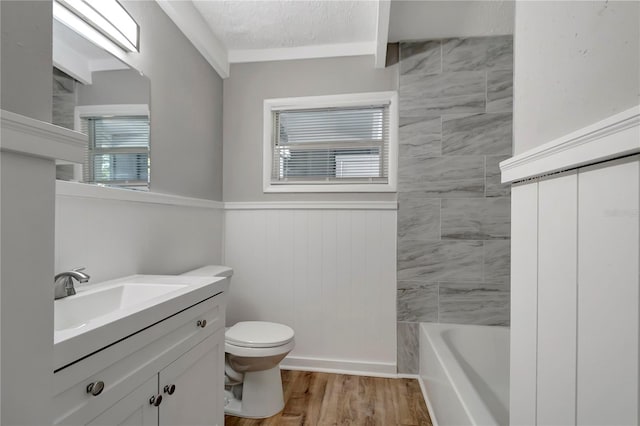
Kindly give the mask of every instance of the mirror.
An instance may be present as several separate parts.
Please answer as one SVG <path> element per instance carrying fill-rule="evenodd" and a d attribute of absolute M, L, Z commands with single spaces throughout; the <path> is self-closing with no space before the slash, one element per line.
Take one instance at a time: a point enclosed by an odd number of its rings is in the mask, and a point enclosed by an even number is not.
<path fill-rule="evenodd" d="M 85 133 L 89 138 L 84 164 L 80 165 L 67 163 L 57 164 L 56 178 L 100 185 L 142 190 L 149 190 L 149 154 L 151 145 L 149 124 L 150 82 L 148 78 L 91 42 L 55 18 L 53 24 L 53 124 Z"/>

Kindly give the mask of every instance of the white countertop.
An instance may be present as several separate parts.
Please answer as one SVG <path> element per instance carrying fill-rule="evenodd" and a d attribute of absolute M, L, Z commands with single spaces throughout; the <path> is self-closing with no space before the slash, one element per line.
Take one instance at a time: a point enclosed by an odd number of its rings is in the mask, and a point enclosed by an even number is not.
<path fill-rule="evenodd" d="M 69 328 L 54 331 L 54 370 L 58 370 L 82 358 L 108 346 L 164 319 L 228 289 L 228 280 L 222 277 L 176 276 L 152 275 L 133 275 L 124 278 L 78 287 L 76 295 L 56 301 L 56 309 L 64 309 L 64 301 L 73 298 L 80 298 L 124 284 L 151 284 L 157 288 L 161 286 L 172 286 L 171 290 L 165 293 L 96 317 Z"/>

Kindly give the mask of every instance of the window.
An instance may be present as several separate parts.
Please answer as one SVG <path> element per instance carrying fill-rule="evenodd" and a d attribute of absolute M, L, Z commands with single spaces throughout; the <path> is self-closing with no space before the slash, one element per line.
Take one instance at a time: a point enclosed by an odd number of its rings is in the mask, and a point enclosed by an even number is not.
<path fill-rule="evenodd" d="M 149 120 L 146 105 L 124 105 L 117 106 L 78 107 L 77 118 L 81 132 L 85 133 L 89 136 L 85 160 L 83 167 L 83 182 L 135 189 L 149 190 Z"/>
<path fill-rule="evenodd" d="M 397 94 L 392 92 L 264 100 L 264 192 L 382 192 L 395 191 L 395 167 L 397 155 Z"/>

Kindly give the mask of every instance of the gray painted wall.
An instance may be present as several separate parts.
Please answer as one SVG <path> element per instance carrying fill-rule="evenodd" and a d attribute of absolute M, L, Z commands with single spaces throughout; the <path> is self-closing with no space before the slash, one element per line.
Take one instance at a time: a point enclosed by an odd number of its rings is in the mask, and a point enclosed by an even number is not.
<path fill-rule="evenodd" d="M 150 82 L 148 78 L 135 70 L 113 70 L 92 73 L 92 85 L 77 84 L 77 105 L 131 104 L 150 104 Z"/>
<path fill-rule="evenodd" d="M 0 423 L 16 425 L 51 424 L 52 390 L 53 373 L 51 368 L 53 332 L 53 294 L 52 290 L 54 237 L 53 232 L 54 197 L 53 186 L 55 173 L 54 162 L 2 151 L 0 155 L 0 182 L 2 229 L 0 241 L 1 265 L 0 285 L 2 296 L 0 300 L 0 377 Z M 0 1 L 1 48 L 0 53 L 0 108 L 43 121 L 50 121 L 52 117 L 51 36 L 52 10 L 50 1 Z"/>
<path fill-rule="evenodd" d="M 400 43 L 400 111 L 398 183 L 398 257 L 397 266 L 398 370 L 402 373 L 418 373 L 418 323 L 423 322 L 440 322 L 466 324 L 507 325 L 509 320 L 510 187 L 501 184 L 498 163 L 510 157 L 512 152 L 512 92 L 513 44 L 511 36 L 480 38 L 452 39 Z"/>
<path fill-rule="evenodd" d="M 74 130 L 74 119 L 75 107 L 79 105 L 137 104 L 150 104 L 150 80 L 135 70 L 119 70 L 95 72 L 92 75 L 92 85 L 86 85 L 77 82 L 71 77 L 54 67 L 53 72 L 53 106 L 52 123 L 70 129 Z"/>
<path fill-rule="evenodd" d="M 1 39 L 0 62 L 0 108 L 50 123 L 52 116 L 52 81 L 51 77 L 52 61 L 52 46 L 51 42 L 52 24 L 52 1 L 10 1 L 2 0 L 0 4 L 0 23 Z"/>
<path fill-rule="evenodd" d="M 153 139 L 151 191 L 215 200 L 222 200 L 222 80 L 206 61 L 154 1 L 138 1 L 130 0 L 121 2 L 141 26 L 141 50 L 139 54 L 128 55 L 122 52 L 121 58 L 148 76 L 151 82 L 151 130 Z M 48 122 L 52 121 L 52 1 L 6 1 L 0 1 L 2 42 L 1 61 L 1 108 Z"/>
<path fill-rule="evenodd" d="M 143 1 L 127 0 L 121 2 L 141 27 L 140 54 L 128 58 L 123 54 L 127 62 L 150 78 L 151 84 L 151 133 L 153 149 L 151 153 L 151 191 L 215 200 L 222 200 L 222 117 L 223 89 L 222 80 L 195 48 L 154 1 Z"/>
<path fill-rule="evenodd" d="M 518 154 L 634 106 L 640 102 L 640 1 L 587 1 L 517 2 L 515 17 L 515 53 L 514 152 Z"/>
<path fill-rule="evenodd" d="M 55 205 L 54 194 L 55 167 L 54 161 L 3 151 L 0 155 L 0 181 L 2 229 L 0 240 L 1 266 L 0 330 L 1 342 L 1 410 L 0 423 L 4 425 L 39 425 L 52 424 L 53 354 L 53 333 L 54 311 L 53 295 L 54 257 L 54 232 L 53 221 Z"/>
<path fill-rule="evenodd" d="M 224 201 L 343 200 L 395 200 L 395 193 L 325 193 L 263 194 L 262 169 L 263 137 L 263 100 L 274 98 L 397 90 L 397 66 L 380 69 L 374 69 L 372 56 L 334 58 L 238 64 L 231 65 L 231 76 L 224 81 Z"/>

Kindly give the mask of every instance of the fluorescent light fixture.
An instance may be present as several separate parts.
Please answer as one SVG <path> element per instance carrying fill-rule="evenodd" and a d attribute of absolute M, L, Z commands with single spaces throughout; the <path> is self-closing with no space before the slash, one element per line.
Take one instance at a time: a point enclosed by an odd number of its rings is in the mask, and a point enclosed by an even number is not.
<path fill-rule="evenodd" d="M 135 52 L 139 51 L 139 26 L 117 0 L 57 0 L 53 3 L 65 8 L 79 19 L 83 21 L 94 30 L 99 32 L 121 48 L 130 52 Z"/>
<path fill-rule="evenodd" d="M 102 48 L 106 51 L 114 55 L 118 55 L 120 47 L 113 42 L 101 33 L 88 24 L 72 12 L 57 2 L 53 2 L 53 17 L 58 21 L 94 44 Z"/>

